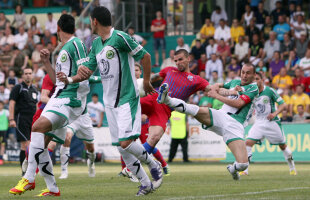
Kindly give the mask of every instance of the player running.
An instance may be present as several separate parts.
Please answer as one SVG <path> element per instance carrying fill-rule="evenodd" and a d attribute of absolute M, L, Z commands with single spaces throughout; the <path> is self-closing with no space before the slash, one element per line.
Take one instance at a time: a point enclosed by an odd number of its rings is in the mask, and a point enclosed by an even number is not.
<path fill-rule="evenodd" d="M 297 175 L 296 171 L 295 166 L 293 159 L 291 150 L 289 148 L 286 144 L 286 139 L 282 129 L 280 119 L 276 116 L 279 114 L 285 109 L 286 105 L 281 97 L 277 93 L 274 89 L 264 85 L 261 73 L 256 73 L 255 79 L 259 89 L 259 97 L 255 100 L 254 105 L 256 116 L 255 122 L 250 130 L 246 140 L 246 147 L 248 155 L 249 162 L 252 156 L 252 147 L 256 144 L 261 144 L 265 137 L 271 145 L 278 145 L 283 152 L 285 158 L 289 166 L 290 170 L 290 175 Z M 243 175 L 248 175 L 248 169 L 247 169 L 239 174 Z M 277 111 L 275 108 L 275 102 L 279 105 Z"/>
<path fill-rule="evenodd" d="M 169 87 L 168 83 L 164 83 L 159 90 L 159 94 L 157 101 L 165 104 L 179 112 L 185 113 L 193 116 L 207 128 L 211 131 L 213 131 L 219 135 L 221 135 L 233 154 L 236 160 L 233 165 L 228 165 L 227 169 L 232 175 L 234 180 L 239 180 L 240 176 L 238 172 L 243 171 L 248 167 L 248 160 L 246 148 L 244 140 L 244 127 L 247 121 L 251 116 L 253 109 L 252 107 L 253 101 L 258 95 L 258 88 L 256 83 L 253 83 L 255 76 L 255 69 L 253 65 L 249 64 L 244 64 L 241 71 L 241 80 L 233 80 L 224 84 L 223 83 L 212 86 L 212 90 L 208 92 L 208 96 L 219 100 L 224 103 L 222 109 L 218 110 L 185 103 L 183 100 L 171 97 L 168 95 Z M 241 86 L 242 91 L 238 92 L 234 88 Z M 222 87 L 231 91 L 220 90 Z M 231 95 L 227 97 L 221 95 Z"/>
<path fill-rule="evenodd" d="M 100 36 L 93 41 L 91 50 L 87 58 L 83 60 L 83 66 L 80 67 L 77 75 L 67 78 L 58 77 L 71 87 L 71 83 L 75 84 L 77 82 L 88 79 L 98 65 L 100 73 L 103 87 L 103 99 L 106 109 L 106 113 L 112 140 L 112 145 L 117 146 L 120 153 L 130 171 L 134 173 L 141 183 L 137 196 L 145 195 L 160 187 L 162 180 L 162 174 L 160 164 L 153 160 L 140 144 L 134 141 L 140 135 L 141 127 L 141 109 L 139 101 L 140 100 L 134 73 L 134 60 L 141 60 L 144 72 L 144 89 L 146 93 L 152 93 L 154 90 L 150 83 L 150 79 L 151 61 L 150 56 L 142 46 L 137 43 L 127 34 L 121 31 L 115 30 L 111 25 L 111 12 L 105 7 L 95 7 L 91 14 L 91 24 L 92 32 Z M 147 164 L 153 179 L 152 183 L 140 163 L 140 161 Z"/>
<path fill-rule="evenodd" d="M 25 175 L 14 188 L 10 189 L 10 193 L 15 194 L 21 194 L 28 190 L 35 189 L 35 184 L 34 179 L 37 166 L 39 167 L 41 174 L 44 178 L 48 189 L 43 190 L 38 196 L 60 196 L 60 191 L 56 184 L 55 178 L 53 174 L 53 168 L 51 159 L 48 153 L 47 146 L 52 137 L 44 137 L 45 133 L 56 138 L 65 134 L 65 126 L 78 118 L 84 111 L 86 103 L 86 96 L 89 91 L 88 81 L 67 85 L 56 79 L 56 73 L 62 72 L 67 76 L 74 76 L 78 70 L 78 61 L 86 57 L 86 49 L 82 41 L 74 36 L 75 26 L 75 22 L 73 17 L 69 15 L 63 14 L 57 22 L 57 33 L 61 41 L 64 45 L 61 50 L 57 59 L 55 71 L 49 60 L 50 56 L 50 52 L 46 49 L 41 50 L 40 54 L 42 62 L 43 62 L 52 81 L 57 83 L 54 94 L 48 102 L 39 118 L 32 127 L 31 140 L 29 148 L 28 163 L 28 167 Z"/>

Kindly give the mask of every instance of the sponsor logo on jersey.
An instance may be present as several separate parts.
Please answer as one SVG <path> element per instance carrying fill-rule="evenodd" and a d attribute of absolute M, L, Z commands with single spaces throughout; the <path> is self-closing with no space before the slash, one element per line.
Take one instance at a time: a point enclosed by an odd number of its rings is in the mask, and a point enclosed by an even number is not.
<path fill-rule="evenodd" d="M 193 76 L 189 75 L 187 77 L 189 81 L 193 81 Z"/>
<path fill-rule="evenodd" d="M 60 60 L 62 61 L 60 62 L 65 62 L 67 59 L 67 55 L 66 54 L 62 54 Z"/>
<path fill-rule="evenodd" d="M 101 59 L 99 63 L 99 68 L 102 81 L 103 80 L 111 79 L 114 78 L 114 75 L 110 74 L 109 76 L 110 67 L 109 62 L 103 59 Z"/>
<path fill-rule="evenodd" d="M 85 57 L 87 58 L 83 58 L 79 60 L 76 62 L 78 66 L 79 65 L 80 65 L 84 63 L 84 62 L 88 62 L 89 61 L 89 57 Z"/>
<path fill-rule="evenodd" d="M 57 63 L 56 64 L 56 72 L 60 72 L 62 68 L 61 65 L 62 64 Z"/>
<path fill-rule="evenodd" d="M 106 53 L 106 58 L 108 59 L 112 59 L 114 56 L 114 52 L 112 50 L 108 50 Z"/>

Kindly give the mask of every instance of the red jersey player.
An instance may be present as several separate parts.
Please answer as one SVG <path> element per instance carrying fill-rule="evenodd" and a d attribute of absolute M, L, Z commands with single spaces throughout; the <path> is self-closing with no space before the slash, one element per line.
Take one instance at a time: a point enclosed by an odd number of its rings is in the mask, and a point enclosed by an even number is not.
<path fill-rule="evenodd" d="M 204 79 L 197 75 L 190 73 L 189 66 L 190 59 L 187 50 L 181 49 L 176 51 L 174 56 L 174 60 L 178 68 L 172 67 L 168 67 L 163 69 L 159 73 L 152 77 L 152 82 L 160 80 L 163 80 L 163 83 L 168 83 L 170 87 L 169 92 L 171 97 L 175 97 L 183 100 L 187 100 L 191 95 L 198 91 L 203 90 L 210 91 L 209 83 Z M 154 153 L 154 148 L 160 139 L 164 132 L 166 128 L 166 124 L 171 115 L 172 110 L 166 105 L 162 104 L 158 104 L 156 100 L 159 94 L 156 93 L 151 95 L 141 98 L 141 103 L 142 113 L 147 115 L 149 119 L 149 135 L 146 142 L 143 145 L 148 153 Z"/>

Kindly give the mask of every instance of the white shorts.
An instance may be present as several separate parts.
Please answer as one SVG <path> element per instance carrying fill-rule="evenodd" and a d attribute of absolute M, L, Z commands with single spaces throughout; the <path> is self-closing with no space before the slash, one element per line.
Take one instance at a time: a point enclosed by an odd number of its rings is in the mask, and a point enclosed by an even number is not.
<path fill-rule="evenodd" d="M 255 141 L 259 144 L 261 144 L 265 137 L 269 142 L 270 144 L 275 145 L 279 145 L 284 144 L 286 143 L 286 139 L 282 129 L 281 124 L 280 122 L 263 120 L 264 121 L 257 120 L 254 124 L 250 130 L 248 134 L 247 139 Z"/>
<path fill-rule="evenodd" d="M 137 98 L 128 103 L 126 103 L 116 108 L 107 108 L 106 106 L 106 114 L 110 132 L 112 141 L 112 145 L 116 146 L 120 146 L 119 141 L 124 141 L 132 139 L 136 139 L 140 136 L 141 130 L 141 109 L 140 100 L 141 99 Z"/>
<path fill-rule="evenodd" d="M 82 114 L 79 118 L 72 123 L 67 126 L 67 128 L 71 129 L 72 131 L 78 139 L 83 140 L 89 143 L 93 143 L 94 138 L 94 134 L 93 130 L 92 121 L 88 113 Z"/>
<path fill-rule="evenodd" d="M 208 130 L 212 131 L 221 136 L 223 136 L 223 139 L 226 144 L 228 144 L 233 141 L 236 140 L 244 140 L 244 128 L 242 124 L 236 120 L 226 113 L 220 110 L 217 110 L 210 108 L 209 109 L 211 121 L 211 127 L 203 126 L 203 128 L 207 128 Z"/>
<path fill-rule="evenodd" d="M 66 136 L 67 128 L 68 127 L 64 127 L 57 129 L 53 131 L 46 133 L 44 134 L 52 137 L 54 138 L 51 140 L 57 143 L 64 144 Z"/>
<path fill-rule="evenodd" d="M 52 124 L 52 130 L 55 130 L 64 127 L 69 124 L 76 120 L 79 116 L 81 116 L 85 108 L 86 102 L 86 96 L 81 102 L 81 106 L 77 107 L 72 107 L 67 104 L 71 103 L 69 98 L 52 98 L 49 100 L 42 113 L 41 116 L 43 116 L 50 120 Z"/>

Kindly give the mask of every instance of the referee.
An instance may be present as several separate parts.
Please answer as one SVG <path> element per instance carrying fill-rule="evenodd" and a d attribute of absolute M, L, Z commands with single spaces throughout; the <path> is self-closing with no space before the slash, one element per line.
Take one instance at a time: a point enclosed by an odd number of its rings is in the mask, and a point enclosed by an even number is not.
<path fill-rule="evenodd" d="M 14 86 L 11 92 L 9 100 L 9 127 L 16 127 L 16 131 L 17 141 L 20 142 L 21 147 L 20 154 L 20 161 L 21 167 L 25 157 L 25 153 L 26 149 L 29 144 L 31 130 L 32 118 L 36 111 L 37 98 L 38 94 L 36 87 L 32 86 L 33 76 L 33 70 L 30 68 L 24 68 L 22 76 L 23 82 Z"/>

